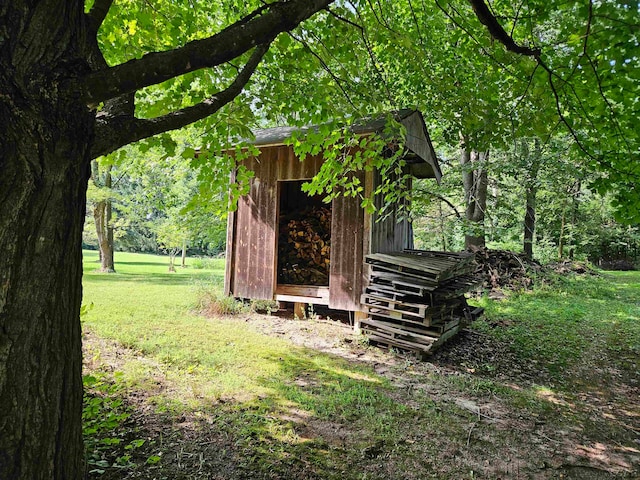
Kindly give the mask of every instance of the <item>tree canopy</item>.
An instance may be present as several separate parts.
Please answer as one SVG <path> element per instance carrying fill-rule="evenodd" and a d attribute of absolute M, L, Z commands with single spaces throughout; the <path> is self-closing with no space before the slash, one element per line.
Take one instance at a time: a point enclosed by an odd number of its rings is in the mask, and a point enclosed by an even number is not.
<path fill-rule="evenodd" d="M 506 134 L 549 136 L 561 129 L 570 135 L 581 163 L 601 172 L 595 186 L 614 193 L 621 215 L 632 221 L 640 218 L 639 142 L 635 127 L 639 106 L 638 4 L 616 1 L 544 2 L 529 0 L 516 4 L 499 0 L 434 0 L 389 2 L 313 0 L 283 0 L 270 2 L 97 0 L 87 2 L 60 0 L 4 0 L 0 2 L 0 169 L 0 252 L 3 262 L 0 272 L 0 405 L 6 420 L 0 428 L 0 478 L 80 478 L 82 474 L 81 413 L 81 349 L 79 314 L 81 302 L 81 235 L 91 160 L 143 139 L 171 151 L 177 145 L 165 133 L 197 122 L 193 144 L 181 147 L 189 158 L 199 146 L 212 153 L 196 158 L 203 178 L 222 188 L 234 166 L 214 155 L 227 143 L 248 134 L 247 126 L 274 122 L 304 125 L 410 106 L 427 111 L 445 139 L 455 140 L 461 130 L 475 147 L 503 142 Z"/>

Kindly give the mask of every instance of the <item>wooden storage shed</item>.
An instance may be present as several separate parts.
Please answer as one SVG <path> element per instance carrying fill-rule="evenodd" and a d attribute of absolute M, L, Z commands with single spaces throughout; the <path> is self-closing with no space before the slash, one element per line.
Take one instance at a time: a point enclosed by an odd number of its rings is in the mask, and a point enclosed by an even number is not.
<path fill-rule="evenodd" d="M 296 157 L 291 146 L 284 145 L 295 129 L 285 127 L 256 131 L 254 144 L 260 151 L 259 155 L 245 160 L 244 164 L 256 174 L 251 180 L 249 193 L 240 199 L 237 210 L 229 214 L 228 223 L 225 280 L 225 293 L 237 298 L 273 300 L 309 304 L 326 305 L 330 308 L 355 312 L 361 312 L 360 299 L 367 273 L 364 258 L 368 253 L 385 253 L 414 247 L 411 225 L 405 220 L 397 222 L 396 207 L 384 221 L 376 222 L 375 215 L 365 213 L 358 198 L 340 196 L 324 207 L 330 208 L 330 250 L 327 280 L 324 285 L 302 285 L 283 283 L 278 274 L 279 231 L 284 213 L 300 210 L 319 201 L 300 191 L 300 184 L 317 174 L 323 162 L 322 154 L 308 157 L 303 161 Z M 421 112 L 413 110 L 396 112 L 394 117 L 406 127 L 406 160 L 410 173 L 417 178 L 434 178 L 439 181 L 441 173 Z M 359 124 L 353 128 L 354 133 L 364 135 L 382 131 L 386 122 L 386 117 Z M 381 176 L 374 171 L 358 173 L 367 195 L 374 190 Z"/>

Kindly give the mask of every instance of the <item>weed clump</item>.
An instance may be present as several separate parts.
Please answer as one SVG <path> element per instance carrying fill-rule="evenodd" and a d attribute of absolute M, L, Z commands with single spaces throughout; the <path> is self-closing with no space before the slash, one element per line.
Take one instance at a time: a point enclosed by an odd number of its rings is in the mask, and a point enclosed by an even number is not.
<path fill-rule="evenodd" d="M 220 292 L 219 287 L 202 285 L 197 290 L 197 303 L 196 308 L 199 313 L 207 316 L 234 315 L 250 312 L 250 307 L 242 302 L 232 297 L 227 296 Z"/>

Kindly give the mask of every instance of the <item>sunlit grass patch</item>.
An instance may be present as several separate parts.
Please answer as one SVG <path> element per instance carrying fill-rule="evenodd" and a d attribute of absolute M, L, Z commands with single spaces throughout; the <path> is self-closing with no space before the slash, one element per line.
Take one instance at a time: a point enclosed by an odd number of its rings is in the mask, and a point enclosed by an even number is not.
<path fill-rule="evenodd" d="M 82 317 L 87 340 L 85 360 L 90 371 L 104 372 L 106 379 L 115 369 L 120 372 L 117 382 L 124 398 L 132 399 L 153 422 L 161 419 L 176 436 L 172 445 L 182 445 L 180 435 L 188 431 L 187 451 L 170 452 L 180 465 L 199 454 L 201 446 L 213 442 L 205 461 L 192 462 L 198 472 L 216 454 L 224 465 L 233 457 L 238 478 L 307 478 L 295 472 L 312 472 L 313 478 L 380 478 L 387 465 L 392 478 L 467 478 L 485 458 L 497 463 L 523 435 L 532 440 L 531 422 L 553 437 L 546 425 L 588 433 L 603 432 L 612 438 L 624 438 L 624 427 L 585 408 L 583 399 L 606 400 L 606 385 L 590 385 L 583 373 L 598 370 L 600 361 L 631 365 L 638 332 L 638 301 L 628 292 L 635 291 L 635 284 L 599 279 L 569 279 L 528 292 L 515 292 L 502 302 L 483 301 L 488 317 L 475 323 L 474 341 L 492 338 L 486 353 L 446 367 L 406 359 L 384 366 L 384 376 L 364 361 L 349 359 L 294 345 L 287 335 L 266 335 L 255 326 L 262 323 L 249 308 L 233 316 L 197 314 L 198 290 L 204 289 L 221 296 L 223 271 L 221 260 L 214 269 L 185 269 L 169 275 L 163 258 L 118 254 L 122 262 L 116 275 L 94 273 L 96 256 L 87 255 L 84 302 L 94 304 Z M 508 374 L 512 359 L 515 367 L 531 366 L 522 376 Z M 551 383 L 529 374 L 537 369 L 551 374 Z M 514 471 L 508 463 L 500 467 L 502 478 L 508 478 Z M 344 346 L 360 353 L 365 347 L 355 341 Z M 161 459 L 155 447 L 141 459 Z M 465 457 L 458 465 L 446 459 Z"/>
<path fill-rule="evenodd" d="M 508 342 L 520 357 L 541 361 L 540 365 L 557 379 L 566 378 L 572 374 L 571 368 L 590 362 L 586 356 L 594 355 L 594 350 L 601 349 L 603 353 L 617 354 L 622 359 L 636 355 L 640 352 L 640 303 L 635 295 L 640 291 L 640 272 L 628 273 L 615 276 L 616 282 L 607 277 L 568 277 L 530 292 L 513 294 L 506 302 L 482 300 L 486 310 L 486 319 L 478 322 L 475 327 L 488 334 Z M 619 278 L 624 278 L 626 283 L 618 284 Z"/>

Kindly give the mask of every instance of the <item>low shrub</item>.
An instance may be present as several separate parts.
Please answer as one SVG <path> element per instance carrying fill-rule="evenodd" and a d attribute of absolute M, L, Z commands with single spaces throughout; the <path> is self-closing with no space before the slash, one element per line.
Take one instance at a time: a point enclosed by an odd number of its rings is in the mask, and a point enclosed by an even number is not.
<path fill-rule="evenodd" d="M 92 375 L 84 375 L 83 380 L 84 388 L 83 411 L 82 415 L 83 425 L 83 436 L 89 473 L 91 475 L 102 475 L 108 468 L 116 468 L 120 470 L 136 467 L 132 460 L 132 452 L 144 444 L 145 440 L 135 438 L 137 433 L 130 428 L 126 428 L 125 424 L 130 416 L 130 409 L 125 406 L 119 395 L 119 389 L 118 385 Z"/>
<path fill-rule="evenodd" d="M 216 259 L 207 257 L 194 257 L 189 260 L 189 266 L 195 269 L 213 269 L 217 267 Z"/>

